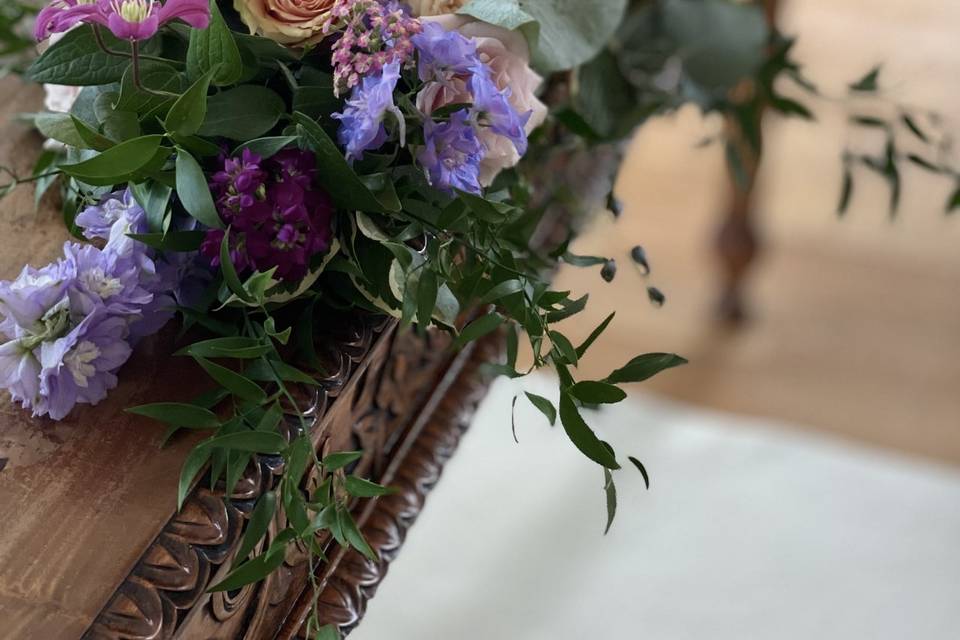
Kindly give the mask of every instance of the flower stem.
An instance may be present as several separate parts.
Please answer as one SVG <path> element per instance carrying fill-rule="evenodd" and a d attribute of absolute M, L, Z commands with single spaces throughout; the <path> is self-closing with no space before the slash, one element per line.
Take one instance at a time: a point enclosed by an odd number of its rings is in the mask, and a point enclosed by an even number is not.
<path fill-rule="evenodd" d="M 128 54 L 110 49 L 104 40 L 99 25 L 92 25 L 94 38 L 99 48 L 105 53 L 112 56 L 129 58 L 132 57 Z"/>

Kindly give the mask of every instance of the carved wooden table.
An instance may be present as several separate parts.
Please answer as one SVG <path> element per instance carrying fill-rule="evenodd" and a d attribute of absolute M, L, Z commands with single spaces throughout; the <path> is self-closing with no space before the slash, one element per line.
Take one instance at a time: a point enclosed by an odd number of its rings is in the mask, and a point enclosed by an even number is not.
<path fill-rule="evenodd" d="M 122 408 L 154 400 L 190 398 L 204 377 L 170 357 L 172 338 L 163 335 L 141 346 L 124 371 L 121 385 L 98 407 L 83 407 L 61 423 L 35 419 L 0 397 L 0 637 L 7 640 L 300 638 L 312 593 L 306 554 L 290 548 L 283 566 L 263 582 L 232 592 L 208 594 L 206 589 L 225 574 L 256 499 L 276 481 L 284 460 L 277 456 L 256 456 L 231 496 L 198 484 L 179 513 L 176 509 L 176 487 L 180 465 L 194 442 L 187 437 L 161 449 L 162 425 L 124 413 Z M 354 472 L 400 489 L 395 495 L 358 502 L 353 515 L 381 559 L 376 563 L 323 539 L 329 560 L 314 573 L 322 589 L 320 618 L 347 633 L 356 625 L 455 447 L 487 385 L 479 370 L 500 352 L 496 337 L 455 353 L 445 348 L 450 338 L 443 334 L 398 333 L 394 323 L 381 317 L 330 314 L 318 324 L 315 343 L 323 365 L 322 386 L 298 391 L 312 423 L 312 440 L 321 455 L 335 450 L 364 450 Z M 34 208 L 29 186 L 0 203 L 0 278 L 12 278 L 26 262 L 40 267 L 58 254 L 67 234 L 52 207 Z M 23 125 L 2 124 L 0 160 L 27 176 L 41 141 Z M 5 124 L 11 114 L 37 110 L 39 93 L 8 78 L 0 81 L 0 116 Z M 298 430 L 299 420 L 289 415 L 284 428 Z M 285 525 L 275 520 L 271 534 Z"/>

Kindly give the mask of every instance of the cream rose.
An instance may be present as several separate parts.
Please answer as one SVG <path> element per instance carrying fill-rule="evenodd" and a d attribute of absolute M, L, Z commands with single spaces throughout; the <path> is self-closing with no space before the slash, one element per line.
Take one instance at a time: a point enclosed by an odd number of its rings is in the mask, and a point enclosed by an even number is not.
<path fill-rule="evenodd" d="M 412 9 L 413 15 L 421 17 L 442 15 L 454 13 L 465 5 L 468 0 L 409 0 L 408 3 Z"/>
<path fill-rule="evenodd" d="M 492 76 L 498 88 L 510 90 L 510 102 L 520 115 L 532 112 L 525 128 L 528 134 L 542 124 L 546 118 L 547 108 L 535 95 L 543 79 L 531 69 L 528 45 L 524 37 L 520 34 L 464 16 L 452 15 L 442 15 L 423 18 L 438 23 L 447 30 L 457 30 L 466 37 L 475 39 L 480 57 L 492 70 Z M 500 171 L 516 165 L 521 157 L 510 140 L 485 128 L 479 136 L 487 151 L 480 169 L 480 182 L 485 186 L 489 186 Z M 418 94 L 417 107 L 428 114 L 445 105 L 469 101 L 469 96 L 463 84 L 455 81 L 452 85 L 445 87 L 433 82 Z"/>
<path fill-rule="evenodd" d="M 257 34 L 283 44 L 296 46 L 314 44 L 323 38 L 322 26 L 336 0 L 234 0 L 234 7 L 239 12 L 241 19 L 250 30 L 251 34 Z"/>

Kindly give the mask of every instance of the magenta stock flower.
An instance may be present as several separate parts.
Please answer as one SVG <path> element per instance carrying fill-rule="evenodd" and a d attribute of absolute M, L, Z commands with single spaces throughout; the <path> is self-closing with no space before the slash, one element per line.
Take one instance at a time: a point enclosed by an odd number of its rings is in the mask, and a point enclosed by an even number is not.
<path fill-rule="evenodd" d="M 117 38 L 134 41 L 146 40 L 155 35 L 159 27 L 176 19 L 180 19 L 196 29 L 205 29 L 209 24 L 210 12 L 207 0 L 168 0 L 162 3 L 157 0 L 55 0 L 38 14 L 35 29 L 35 38 L 42 40 L 55 33 L 62 33 L 81 23 L 100 25 L 108 28 Z"/>

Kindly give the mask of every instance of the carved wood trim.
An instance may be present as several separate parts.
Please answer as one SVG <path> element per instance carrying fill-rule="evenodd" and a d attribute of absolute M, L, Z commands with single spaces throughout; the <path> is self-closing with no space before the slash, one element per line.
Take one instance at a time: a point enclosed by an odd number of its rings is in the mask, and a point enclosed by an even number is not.
<path fill-rule="evenodd" d="M 372 562 L 354 549 L 338 548 L 327 565 L 318 572 L 321 594 L 318 600 L 318 611 L 321 624 L 335 624 L 344 637 L 361 622 L 368 603 L 385 577 L 391 563 L 397 557 L 408 532 L 423 509 L 427 496 L 439 480 L 445 465 L 455 452 L 462 435 L 469 426 L 477 407 L 488 390 L 489 378 L 482 374 L 481 367 L 496 358 L 502 347 L 501 337 L 494 335 L 469 346 L 445 373 L 416 419 L 404 435 L 403 443 L 378 481 L 398 490 L 394 494 L 368 500 L 357 508 L 357 521 L 365 537 L 380 558 Z M 305 637 L 304 624 L 312 605 L 313 591 L 308 589 L 301 596 L 294 610 L 275 639 L 282 640 Z"/>
<path fill-rule="evenodd" d="M 389 532 L 400 540 L 422 506 L 423 498 L 455 445 L 482 388 L 475 375 L 480 362 L 490 360 L 492 346 L 472 346 L 453 358 L 448 348 L 451 339 L 443 332 L 430 332 L 423 338 L 410 331 L 397 335 L 394 322 L 369 316 L 351 316 L 332 321 L 333 328 L 319 333 L 315 343 L 325 372 L 320 389 L 302 388 L 294 392 L 300 411 L 311 419 L 311 438 L 320 455 L 336 450 L 363 449 L 364 455 L 351 472 L 402 486 L 401 495 L 412 501 Z M 303 601 L 313 595 L 306 552 L 294 547 L 288 550 L 284 565 L 263 581 L 234 592 L 208 594 L 207 589 L 227 573 L 250 513 L 260 495 L 274 487 L 283 469 L 282 456 L 254 456 L 231 495 L 225 496 L 222 484 L 213 490 L 201 482 L 144 553 L 85 634 L 84 640 L 149 640 L 175 638 L 270 638 L 289 626 L 296 632 Z M 341 564 L 342 552 L 332 549 L 333 540 L 319 539 L 332 561 L 317 574 L 328 587 L 351 584 L 352 564 Z M 397 509 L 396 495 L 385 501 L 368 501 L 358 506 L 358 525 L 377 523 L 386 533 L 387 519 L 377 509 Z M 291 438 L 300 432 L 300 417 L 291 412 L 284 424 Z M 392 560 L 383 535 L 371 532 L 371 543 Z M 282 511 L 271 525 L 267 540 L 287 525 Z M 307 477 L 304 486 L 322 479 Z M 375 574 L 382 577 L 386 563 Z M 422 475 L 432 469 L 434 476 Z"/>

